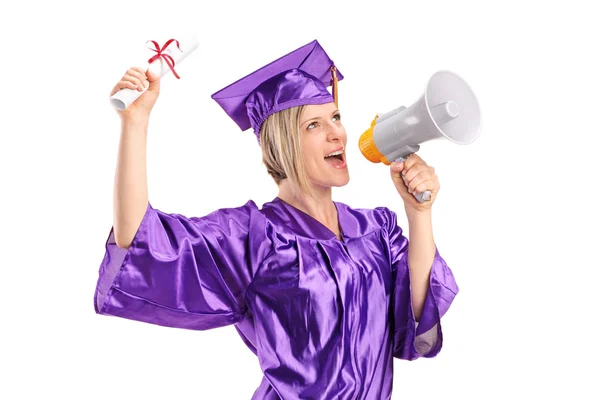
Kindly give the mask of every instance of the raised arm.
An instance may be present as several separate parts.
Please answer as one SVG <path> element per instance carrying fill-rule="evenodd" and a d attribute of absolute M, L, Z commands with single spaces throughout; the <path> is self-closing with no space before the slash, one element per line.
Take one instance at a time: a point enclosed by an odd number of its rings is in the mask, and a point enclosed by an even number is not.
<path fill-rule="evenodd" d="M 150 113 L 158 97 L 160 88 L 160 80 L 159 76 L 139 68 L 130 68 L 112 90 L 110 96 L 124 88 L 142 91 L 149 88 L 124 111 L 117 111 L 121 121 L 121 133 L 118 152 L 118 157 L 114 181 L 113 212 L 113 220 L 115 240 L 118 246 L 124 248 L 129 247 L 148 207 L 148 194 L 146 161 L 147 135 Z"/>
<path fill-rule="evenodd" d="M 448 310 L 459 290 L 452 271 L 440 254 L 437 247 L 434 248 L 433 261 L 429 253 L 429 241 L 428 234 L 423 233 L 423 239 L 411 234 L 416 243 L 411 245 L 398 224 L 396 214 L 387 208 L 380 208 L 386 225 L 391 266 L 394 285 L 392 306 L 394 337 L 394 356 L 401 359 L 412 360 L 422 357 L 434 357 L 441 351 L 443 339 L 442 333 L 441 320 Z M 422 245 L 426 247 L 423 255 L 411 256 L 410 252 L 416 249 L 415 245 Z M 408 267 L 415 259 L 423 271 L 415 270 L 415 265 Z"/>

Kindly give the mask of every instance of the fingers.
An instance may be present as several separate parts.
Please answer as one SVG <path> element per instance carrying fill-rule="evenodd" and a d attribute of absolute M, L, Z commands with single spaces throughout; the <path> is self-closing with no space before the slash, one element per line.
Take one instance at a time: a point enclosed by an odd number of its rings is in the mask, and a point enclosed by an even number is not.
<path fill-rule="evenodd" d="M 145 73 L 149 82 L 149 90 L 154 92 L 158 92 L 160 88 L 160 75 L 153 73 L 149 68 Z"/>
<path fill-rule="evenodd" d="M 433 167 L 427 165 L 420 157 L 415 154 L 413 154 L 403 162 L 399 163 L 392 163 L 391 168 L 392 178 L 397 179 L 400 177 L 404 180 L 406 187 L 409 193 L 419 192 L 420 193 L 428 190 L 435 191 L 439 190 L 439 183 L 438 178 Z"/>
<path fill-rule="evenodd" d="M 399 172 L 400 173 L 403 171 L 404 167 L 404 162 L 392 162 L 390 166 L 390 172 L 393 178 L 399 176 Z"/>
<path fill-rule="evenodd" d="M 160 77 L 160 76 L 154 73 L 149 69 L 148 69 L 145 74 L 146 75 L 148 80 L 151 82 L 158 80 Z"/>
<path fill-rule="evenodd" d="M 421 163 L 426 165 L 422 159 L 417 155 L 414 153 L 409 156 L 402 162 L 393 162 L 391 163 L 391 167 L 393 171 L 408 171 L 414 166 Z"/>
<path fill-rule="evenodd" d="M 141 68 L 134 67 L 129 69 L 125 75 L 122 80 L 128 82 L 130 82 L 137 86 L 137 90 L 141 91 L 148 87 L 149 83 L 145 73 Z"/>
<path fill-rule="evenodd" d="M 407 188 L 410 194 L 416 192 L 420 193 L 427 190 L 435 190 L 437 178 L 429 171 L 422 171 L 413 177 L 407 184 Z"/>
<path fill-rule="evenodd" d="M 114 94 L 123 89 L 126 88 L 133 90 L 137 90 L 138 86 L 134 84 L 135 83 L 129 81 L 121 80 L 115 86 L 110 92 L 110 96 L 114 95 Z"/>
<path fill-rule="evenodd" d="M 402 170 L 402 174 L 405 180 L 409 182 L 411 181 L 418 175 L 425 172 L 428 172 L 432 174 L 434 173 L 434 168 L 429 166 L 425 164 L 416 164 L 411 167 L 406 167 Z"/>
<path fill-rule="evenodd" d="M 414 167 L 415 165 L 422 164 L 427 165 L 423 160 L 422 158 L 417 155 L 417 154 L 414 153 L 409 156 L 408 156 L 404 162 L 404 170 L 407 171 Z"/>
<path fill-rule="evenodd" d="M 111 92 L 111 96 L 118 91 L 122 89 L 127 88 L 134 90 L 142 91 L 150 86 L 144 70 L 138 67 L 133 67 L 128 69 L 125 74 L 122 78 L 116 85 Z"/>

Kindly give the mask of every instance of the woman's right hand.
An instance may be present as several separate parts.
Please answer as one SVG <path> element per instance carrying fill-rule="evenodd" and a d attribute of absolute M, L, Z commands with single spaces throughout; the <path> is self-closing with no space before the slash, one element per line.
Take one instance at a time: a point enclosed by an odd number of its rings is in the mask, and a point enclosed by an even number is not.
<path fill-rule="evenodd" d="M 111 91 L 109 98 L 122 89 L 127 88 L 140 91 L 149 88 L 142 94 L 125 110 L 117 112 L 121 119 L 148 119 L 151 111 L 158 97 L 160 89 L 160 76 L 154 73 L 149 70 L 145 71 L 138 67 L 132 67 L 127 71 L 123 77 L 114 87 Z"/>

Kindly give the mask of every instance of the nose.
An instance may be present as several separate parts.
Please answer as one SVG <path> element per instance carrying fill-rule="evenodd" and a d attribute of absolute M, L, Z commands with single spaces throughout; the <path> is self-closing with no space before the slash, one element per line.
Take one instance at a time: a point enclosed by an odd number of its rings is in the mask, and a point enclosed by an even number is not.
<path fill-rule="evenodd" d="M 328 130 L 328 134 L 327 136 L 329 141 L 343 141 L 345 136 L 345 130 L 343 126 L 340 122 L 329 121 L 327 128 Z"/>

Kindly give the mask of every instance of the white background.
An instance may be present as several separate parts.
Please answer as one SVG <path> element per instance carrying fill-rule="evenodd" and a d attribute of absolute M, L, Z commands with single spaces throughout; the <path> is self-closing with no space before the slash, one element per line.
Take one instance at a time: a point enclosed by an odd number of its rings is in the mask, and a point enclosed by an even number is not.
<path fill-rule="evenodd" d="M 334 199 L 358 207 L 387 206 L 399 213 L 401 226 L 406 224 L 401 201 L 391 183 L 387 167 L 364 160 L 355 143 L 376 114 L 417 101 L 435 70 L 454 70 L 471 85 L 482 107 L 483 128 L 479 140 L 466 147 L 442 141 L 424 143 L 419 154 L 438 171 L 442 188 L 434 207 L 435 239 L 462 289 L 444 320 L 444 348 L 437 358 L 395 362 L 394 399 L 466 399 L 597 398 L 598 356 L 598 202 L 597 173 L 599 91 L 598 22 L 589 2 L 358 1 L 354 3 L 304 1 L 296 2 L 183 2 L 179 1 L 27 2 L 0 6 L 2 89 L 1 106 L 2 245 L 0 302 L 2 321 L 0 397 L 6 399 L 249 399 L 261 380 L 258 362 L 231 327 L 201 332 L 167 328 L 95 314 L 92 304 L 96 280 L 112 218 L 112 193 L 120 126 L 118 116 L 108 104 L 108 92 L 130 66 L 141 65 L 154 54 L 144 44 L 151 39 L 161 43 L 183 31 L 198 35 L 200 47 L 176 68 L 182 79 L 166 76 L 149 124 L 148 175 L 150 201 L 159 210 L 198 217 L 221 207 L 240 206 L 251 198 L 259 205 L 277 196 L 276 187 L 261 164 L 260 150 L 251 131 L 241 132 L 209 95 L 271 61 L 317 38 L 345 76 L 339 87 L 341 112 L 349 137 L 350 185 L 334 191 Z"/>

